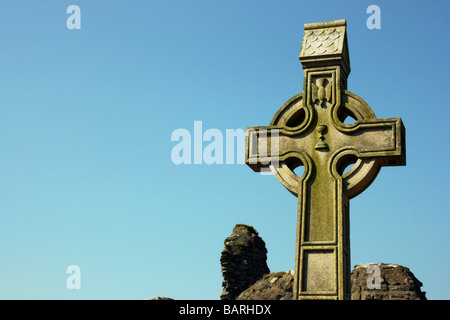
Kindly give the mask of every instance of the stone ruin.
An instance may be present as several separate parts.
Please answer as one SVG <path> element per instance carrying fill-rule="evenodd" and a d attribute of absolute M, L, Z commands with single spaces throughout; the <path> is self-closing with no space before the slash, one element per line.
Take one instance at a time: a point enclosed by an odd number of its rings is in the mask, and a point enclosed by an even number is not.
<path fill-rule="evenodd" d="M 351 274 L 351 294 L 352 300 L 426 300 L 425 292 L 421 291 L 422 284 L 407 267 L 396 264 L 372 263 L 373 264 L 356 265 Z M 370 289 L 367 284 L 368 283 L 368 279 L 371 275 L 367 269 L 374 265 L 378 267 L 380 271 L 380 278 L 379 289 L 374 288 Z"/>
<path fill-rule="evenodd" d="M 232 234 L 225 241 L 225 247 L 221 255 L 222 274 L 224 279 L 222 284 L 223 290 L 221 297 L 222 300 L 234 300 L 239 294 L 264 276 L 270 272 L 266 262 L 267 258 L 267 250 L 264 242 L 253 227 L 239 224 L 234 227 Z"/>
<path fill-rule="evenodd" d="M 230 237 L 226 238 L 224 249 L 221 256 L 222 273 L 224 278 L 221 300 L 293 300 L 293 293 L 294 271 L 270 273 L 267 263 L 267 250 L 264 242 L 253 227 L 240 224 L 235 226 Z M 361 265 L 356 265 L 351 274 L 351 300 L 426 300 L 425 292 L 421 291 L 422 284 L 407 267 L 396 264 L 373 263 Z M 378 283 L 373 284 L 370 279 L 375 274 L 369 269 L 376 269 L 379 273 Z"/>

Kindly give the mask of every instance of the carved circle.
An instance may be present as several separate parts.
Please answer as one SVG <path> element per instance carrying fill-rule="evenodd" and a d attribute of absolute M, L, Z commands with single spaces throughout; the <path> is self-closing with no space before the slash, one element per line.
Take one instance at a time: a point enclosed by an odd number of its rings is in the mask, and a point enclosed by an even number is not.
<path fill-rule="evenodd" d="M 365 190 L 375 178 L 379 170 L 379 164 L 375 158 L 357 158 L 356 151 L 350 148 L 340 154 L 337 160 L 337 165 L 333 174 L 343 179 L 344 190 L 345 194 L 351 198 L 357 195 Z M 341 100 L 341 106 L 334 108 L 332 116 L 334 122 L 339 129 L 343 131 L 349 130 L 358 125 L 361 120 L 374 119 L 376 118 L 374 113 L 364 100 L 349 91 L 345 91 L 342 95 Z M 285 161 L 280 161 L 277 168 L 270 164 L 270 169 L 280 183 L 282 183 L 292 194 L 298 197 L 299 184 L 303 182 L 309 173 L 308 168 L 313 164 L 308 155 L 300 153 L 292 153 L 287 156 Z M 312 120 L 312 112 L 303 104 L 303 94 L 300 93 L 288 100 L 277 112 L 274 116 L 270 124 L 272 126 L 282 126 L 284 131 L 299 131 L 308 127 Z M 303 175 L 299 178 L 294 172 L 294 168 L 300 165 L 304 165 L 305 169 Z M 344 121 L 348 116 L 356 120 L 353 124 L 345 124 Z M 347 165 L 353 163 L 353 167 L 343 175 L 343 170 Z"/>

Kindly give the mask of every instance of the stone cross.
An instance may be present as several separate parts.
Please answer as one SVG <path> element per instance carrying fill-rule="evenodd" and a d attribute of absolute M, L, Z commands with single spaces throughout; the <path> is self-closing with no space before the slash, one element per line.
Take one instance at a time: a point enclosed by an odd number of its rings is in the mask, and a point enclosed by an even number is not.
<path fill-rule="evenodd" d="M 247 128 L 246 153 L 246 162 L 255 172 L 268 167 L 275 176 L 298 200 L 298 209 L 294 285 L 294 299 L 350 299 L 350 251 L 349 228 L 349 200 L 364 191 L 376 177 L 381 167 L 405 165 L 405 130 L 400 118 L 377 119 L 371 109 L 363 99 L 346 90 L 350 68 L 345 19 L 329 22 L 306 24 L 299 58 L 304 69 L 303 92 L 292 97 L 275 114 L 269 126 Z M 298 176 L 293 172 L 299 165 L 304 167 L 303 175 Z M 350 170 L 344 170 L 353 164 Z"/>

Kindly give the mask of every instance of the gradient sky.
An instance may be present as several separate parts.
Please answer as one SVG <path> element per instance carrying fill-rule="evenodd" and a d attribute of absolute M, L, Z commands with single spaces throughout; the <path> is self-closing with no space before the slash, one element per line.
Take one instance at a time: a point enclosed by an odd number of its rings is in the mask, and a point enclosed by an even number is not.
<path fill-rule="evenodd" d="M 194 121 L 202 121 L 203 131 L 212 128 L 221 130 L 268 125 L 276 111 L 292 96 L 302 91 L 302 68 L 298 59 L 305 23 L 346 19 L 352 71 L 347 88 L 364 99 L 379 118 L 401 117 L 406 127 L 407 166 L 383 168 L 373 184 L 350 203 L 352 265 L 374 262 L 395 263 L 407 266 L 422 283 L 429 299 L 449 299 L 449 185 L 449 80 L 448 1 L 367 1 L 231 0 L 101 1 L 63 0 L 29 1 L 0 0 L 0 299 L 143 299 L 164 296 L 180 299 L 219 299 L 222 288 L 220 253 L 235 224 L 242 223 L 254 226 L 268 246 L 268 265 L 272 272 L 294 269 L 297 200 L 272 176 L 257 175 L 246 164 L 176 165 L 171 161 L 172 132 L 182 127 L 193 134 Z M 74 4 L 81 8 L 81 30 L 68 30 L 66 7 Z M 368 30 L 366 7 L 375 4 L 381 8 L 381 29 Z M 81 289 L 68 290 L 66 267 L 77 264 L 81 271 Z"/>

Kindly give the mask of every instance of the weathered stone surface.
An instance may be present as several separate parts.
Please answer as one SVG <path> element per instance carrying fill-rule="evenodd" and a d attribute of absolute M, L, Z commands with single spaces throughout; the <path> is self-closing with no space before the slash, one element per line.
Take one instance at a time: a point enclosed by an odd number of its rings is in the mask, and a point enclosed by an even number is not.
<path fill-rule="evenodd" d="M 425 292 L 421 291 L 422 284 L 407 267 L 396 264 L 373 263 L 375 264 L 356 265 L 351 275 L 352 287 L 352 300 L 426 300 Z M 367 270 L 370 265 L 374 265 L 378 267 L 380 271 L 379 275 L 380 277 L 379 289 L 369 289 L 367 282 L 371 282 L 370 276 L 374 277 L 374 272 Z"/>
<path fill-rule="evenodd" d="M 281 272 L 268 274 L 251 286 L 242 292 L 235 300 L 292 300 L 293 272 L 292 270 L 287 272 Z"/>
<path fill-rule="evenodd" d="M 267 250 L 264 242 L 253 227 L 241 224 L 237 224 L 234 228 L 232 233 L 229 237 L 225 239 L 225 247 L 221 255 L 222 274 L 224 279 L 222 284 L 223 290 L 221 297 L 222 300 L 233 300 L 244 290 L 260 279 L 263 275 L 268 274 L 270 271 L 267 265 Z"/>
<path fill-rule="evenodd" d="M 373 182 L 382 166 L 406 165 L 405 146 L 405 130 L 401 118 L 378 119 L 365 101 L 347 90 L 347 79 L 350 69 L 345 20 L 327 22 L 306 24 L 305 31 L 299 58 L 304 69 L 303 92 L 292 97 L 276 112 L 269 126 L 247 128 L 246 153 L 245 163 L 256 172 L 270 169 L 279 182 L 298 198 L 298 216 L 294 281 L 294 299 L 351 299 L 350 273 L 349 200 L 362 192 Z M 297 176 L 293 170 L 299 166 L 304 166 L 303 176 Z M 345 122 L 346 117 L 356 121 L 350 125 Z M 345 173 L 345 167 L 354 164 L 351 170 Z"/>
<path fill-rule="evenodd" d="M 354 269 L 351 273 L 351 284 L 352 300 L 426 300 L 425 292 L 420 291 L 422 284 L 407 267 L 395 264 L 374 263 L 365 265 L 356 265 Z M 236 299 L 239 300 L 292 300 L 293 278 L 293 271 L 268 274 L 254 284 L 242 292 Z M 379 266 L 380 270 L 380 288 L 368 289 L 367 280 L 373 273 L 367 273 L 367 268 L 371 265 Z"/>

